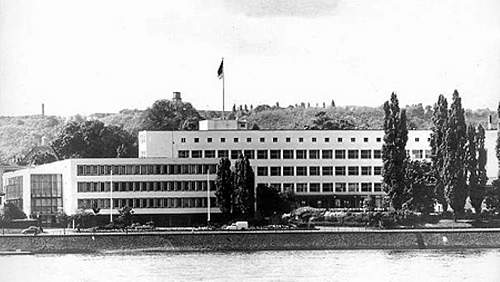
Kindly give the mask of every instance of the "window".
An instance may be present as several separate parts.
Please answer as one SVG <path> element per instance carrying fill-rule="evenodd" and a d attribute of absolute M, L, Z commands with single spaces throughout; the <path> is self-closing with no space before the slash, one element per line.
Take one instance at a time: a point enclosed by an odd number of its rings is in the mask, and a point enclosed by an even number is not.
<path fill-rule="evenodd" d="M 290 143 L 291 142 L 291 138 L 290 137 L 286 137 L 285 140 L 285 142 Z"/>
<path fill-rule="evenodd" d="M 189 158 L 189 150 L 179 150 L 178 153 L 178 158 Z"/>
<path fill-rule="evenodd" d="M 296 150 L 296 159 L 306 159 L 306 150 Z"/>
<path fill-rule="evenodd" d="M 351 137 L 350 141 L 352 142 L 356 142 L 356 138 L 352 137 Z"/>
<path fill-rule="evenodd" d="M 322 150 L 322 158 L 325 159 L 332 159 L 333 157 L 333 151 L 331 150 Z"/>
<path fill-rule="evenodd" d="M 268 151 L 266 150 L 257 150 L 257 159 L 267 159 L 268 157 Z"/>
<path fill-rule="evenodd" d="M 228 150 L 218 150 L 218 158 L 228 158 L 229 154 Z"/>
<path fill-rule="evenodd" d="M 239 150 L 231 150 L 231 159 L 238 159 L 241 153 L 241 151 Z"/>
<path fill-rule="evenodd" d="M 297 166 L 296 169 L 296 175 L 299 176 L 307 176 L 307 167 L 305 166 Z"/>
<path fill-rule="evenodd" d="M 319 150 L 309 150 L 309 159 L 319 159 Z"/>
<path fill-rule="evenodd" d="M 194 143 L 199 143 L 199 138 L 194 138 Z"/>
<path fill-rule="evenodd" d="M 418 159 L 422 159 L 423 157 L 423 150 L 412 150 L 412 154 L 414 158 Z"/>
<path fill-rule="evenodd" d="M 348 183 L 348 192 L 359 192 L 359 183 Z"/>
<path fill-rule="evenodd" d="M 330 138 L 329 137 L 325 137 L 324 140 L 325 143 L 329 143 L 330 142 Z"/>
<path fill-rule="evenodd" d="M 358 159 L 359 157 L 359 150 L 348 150 L 348 159 Z"/>
<path fill-rule="evenodd" d="M 257 175 L 260 176 L 268 176 L 268 167 L 257 167 Z"/>
<path fill-rule="evenodd" d="M 253 150 L 244 150 L 244 155 L 249 159 L 254 159 L 255 157 L 255 151 Z"/>
<path fill-rule="evenodd" d="M 270 159 L 280 159 L 281 157 L 281 151 L 279 150 L 270 150 Z"/>
<path fill-rule="evenodd" d="M 294 167 L 292 166 L 284 166 L 283 169 L 283 176 L 294 176 Z"/>
<path fill-rule="evenodd" d="M 296 186 L 297 188 L 296 192 L 299 193 L 303 193 L 307 192 L 307 183 L 297 183 Z"/>
<path fill-rule="evenodd" d="M 246 138 L 246 142 L 249 143 L 253 142 L 252 141 L 252 138 Z"/>
<path fill-rule="evenodd" d="M 335 150 L 335 159 L 345 159 L 346 157 L 346 151 L 344 150 Z"/>
<path fill-rule="evenodd" d="M 352 176 L 355 175 L 359 175 L 359 167 L 355 166 L 349 166 L 348 169 L 348 175 Z"/>
<path fill-rule="evenodd" d="M 337 137 L 337 142 L 341 143 L 342 141 L 343 143 L 343 138 L 339 137 L 338 139 Z"/>
<path fill-rule="evenodd" d="M 380 150 L 373 150 L 373 158 L 376 159 L 381 159 L 382 157 L 382 151 Z"/>
<path fill-rule="evenodd" d="M 415 139 L 415 142 L 419 142 L 420 140 L 417 136 Z"/>
<path fill-rule="evenodd" d="M 236 143 L 240 142 L 239 141 L 239 138 L 233 138 L 233 142 Z"/>
<path fill-rule="evenodd" d="M 425 158 L 429 159 L 430 158 L 432 157 L 432 153 L 431 150 L 425 150 Z"/>
<path fill-rule="evenodd" d="M 299 137 L 298 139 L 298 143 L 299 141 L 300 143 L 303 142 L 303 138 L 301 137 Z"/>
<path fill-rule="evenodd" d="M 294 151 L 292 150 L 283 150 L 283 159 L 293 159 L 294 157 Z"/>
<path fill-rule="evenodd" d="M 362 139 L 365 141 L 363 142 L 368 142 L 370 140 L 366 137 Z"/>
<path fill-rule="evenodd" d="M 186 142 L 186 138 L 181 138 L 181 143 L 185 143 Z"/>
<path fill-rule="evenodd" d="M 375 166 L 373 169 L 373 174 L 376 175 L 382 175 L 382 167 L 380 166 Z"/>
<path fill-rule="evenodd" d="M 265 142 L 265 138 L 264 137 L 260 137 L 262 138 L 259 138 L 259 142 L 264 143 Z"/>
<path fill-rule="evenodd" d="M 221 139 L 220 137 L 220 141 L 221 143 L 225 143 L 226 142 L 226 138 L 222 137 Z"/>
<path fill-rule="evenodd" d="M 294 184 L 292 183 L 283 183 L 283 190 L 284 192 L 293 191 L 294 187 Z"/>
<path fill-rule="evenodd" d="M 309 167 L 309 175 L 312 176 L 319 176 L 320 174 L 320 170 L 319 166 L 313 166 Z"/>
<path fill-rule="evenodd" d="M 382 138 L 381 137 L 377 137 L 376 140 L 376 142 L 381 142 Z"/>
<path fill-rule="evenodd" d="M 317 142 L 317 138 L 316 137 L 312 137 L 312 142 Z"/>
<path fill-rule="evenodd" d="M 382 192 L 382 183 L 374 183 L 374 192 Z"/>
<path fill-rule="evenodd" d="M 346 192 L 346 183 L 335 183 L 335 192 Z"/>
<path fill-rule="evenodd" d="M 190 153 L 192 154 L 192 158 L 202 158 L 202 151 L 200 150 L 194 150 Z"/>
<path fill-rule="evenodd" d="M 369 166 L 362 166 L 361 169 L 361 175 L 371 175 L 372 168 Z"/>
<path fill-rule="evenodd" d="M 325 176 L 332 176 L 333 174 L 333 167 L 331 166 L 326 166 L 322 167 L 322 175 Z"/>
<path fill-rule="evenodd" d="M 310 188 L 309 192 L 320 192 L 320 183 L 310 183 Z"/>
<path fill-rule="evenodd" d="M 333 192 L 333 183 L 323 183 L 323 192 Z"/>
<path fill-rule="evenodd" d="M 273 140 L 273 144 L 274 143 L 278 142 L 278 138 L 277 137 L 273 137 L 272 142 Z"/>
<path fill-rule="evenodd" d="M 281 167 L 278 167 L 274 166 L 270 168 L 270 175 L 273 176 L 281 176 Z"/>
<path fill-rule="evenodd" d="M 372 187 L 372 183 L 361 183 L 361 192 L 371 192 Z"/>
<path fill-rule="evenodd" d="M 371 150 L 361 150 L 361 159 L 371 159 Z"/>
<path fill-rule="evenodd" d="M 210 138 L 207 138 L 207 143 L 212 143 L 213 139 L 212 141 L 212 138 L 208 137 Z"/>
<path fill-rule="evenodd" d="M 345 176 L 346 174 L 346 170 L 345 166 L 336 166 L 335 169 L 335 175 L 338 176 Z"/>

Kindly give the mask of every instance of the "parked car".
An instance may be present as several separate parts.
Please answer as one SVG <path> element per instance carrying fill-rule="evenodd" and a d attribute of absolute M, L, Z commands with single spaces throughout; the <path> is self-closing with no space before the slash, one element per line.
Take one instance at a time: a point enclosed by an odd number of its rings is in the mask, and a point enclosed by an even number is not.
<path fill-rule="evenodd" d="M 42 229 L 38 227 L 34 226 L 31 226 L 21 231 L 22 234 L 31 234 L 36 235 L 42 233 L 43 233 Z"/>

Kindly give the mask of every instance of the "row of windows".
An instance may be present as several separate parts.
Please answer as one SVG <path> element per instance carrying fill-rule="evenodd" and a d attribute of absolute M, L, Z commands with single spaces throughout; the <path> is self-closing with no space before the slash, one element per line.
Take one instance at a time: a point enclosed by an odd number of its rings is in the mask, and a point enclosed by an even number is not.
<path fill-rule="evenodd" d="M 382 166 L 360 166 L 362 167 L 356 166 L 325 166 L 319 167 L 321 166 L 282 166 L 273 166 L 269 167 L 265 166 L 258 166 L 257 169 L 257 175 L 260 176 L 318 176 L 322 175 L 325 176 L 347 176 L 345 175 L 352 176 L 364 175 L 362 176 L 381 175 L 382 173 Z"/>
<path fill-rule="evenodd" d="M 62 174 L 32 174 L 30 178 L 31 182 L 31 193 L 32 197 L 62 197 Z"/>
<path fill-rule="evenodd" d="M 211 191 L 215 190 L 215 182 L 213 181 L 196 181 L 158 181 L 154 182 L 150 181 L 144 182 L 121 181 L 119 182 L 113 182 L 113 192 L 143 192 L 166 191 L 207 191 L 207 185 L 210 185 L 210 189 Z M 77 190 L 79 193 L 96 192 L 110 192 L 110 181 L 106 182 L 77 182 Z"/>
<path fill-rule="evenodd" d="M 61 197 L 53 197 L 49 198 L 32 198 L 31 201 L 31 209 L 32 213 L 39 214 L 56 214 L 63 206 L 63 201 Z"/>
<path fill-rule="evenodd" d="M 382 187 L 382 183 L 360 182 L 362 183 L 352 182 L 347 183 L 345 182 L 325 182 L 321 183 L 270 183 L 269 186 L 274 188 L 280 191 L 293 191 L 297 193 L 362 193 L 383 192 Z M 258 185 L 265 185 L 267 184 L 259 183 Z"/>
<path fill-rule="evenodd" d="M 233 143 L 238 143 L 242 142 L 251 143 L 255 141 L 253 138 L 249 137 L 244 138 L 234 137 L 232 139 Z M 260 143 L 264 143 L 270 140 L 274 143 L 278 143 L 280 138 L 274 137 L 267 139 L 264 137 L 259 137 L 258 140 Z M 359 141 L 356 137 L 345 138 L 341 137 L 336 138 L 337 143 L 341 143 L 345 140 L 349 140 L 352 143 Z M 215 139 L 211 137 L 206 137 L 206 143 L 213 143 Z M 229 139 L 225 137 L 220 137 L 219 139 L 220 143 L 225 143 Z M 324 143 L 330 143 L 331 139 L 330 137 L 324 137 L 323 139 Z M 369 142 L 369 137 L 364 137 L 358 139 L 361 140 L 365 143 Z M 285 137 L 284 139 L 286 143 L 292 142 L 292 137 Z M 311 137 L 311 142 L 316 143 L 320 139 L 316 137 Z M 200 137 L 194 137 L 193 140 L 194 143 L 200 143 Z M 304 137 L 299 137 L 295 140 L 300 143 L 304 142 Z M 187 139 L 185 137 L 181 137 L 180 140 L 181 143 L 186 143 Z M 375 137 L 376 142 L 382 142 L 382 137 Z M 416 142 L 420 142 L 420 138 L 415 136 L 414 141 Z M 430 142 L 430 137 L 426 140 Z"/>
<path fill-rule="evenodd" d="M 206 174 L 207 170 L 211 173 L 215 173 L 216 169 L 216 164 L 168 164 L 164 165 L 160 164 L 154 165 L 80 165 L 77 166 L 77 176 L 84 176 L 109 175 L 111 174 L 111 169 L 113 169 L 113 175 L 158 175 L 163 174 L 167 175 L 190 174 Z"/>
<path fill-rule="evenodd" d="M 243 138 L 235 137 L 232 139 L 233 143 L 238 143 L 242 142 L 251 143 L 255 141 L 253 138 L 249 137 Z M 264 143 L 270 140 L 274 143 L 278 143 L 280 138 L 274 137 L 267 139 L 264 137 L 259 137 L 258 140 L 260 143 Z M 343 137 L 339 137 L 335 139 L 338 143 L 342 143 L 345 140 L 350 140 L 350 142 L 357 142 L 357 138 L 353 137 L 344 139 Z M 213 143 L 215 138 L 210 137 L 206 137 L 206 143 Z M 330 143 L 331 139 L 330 137 L 324 137 L 323 139 L 324 143 Z M 284 139 L 286 143 L 292 142 L 292 137 L 285 137 Z M 193 140 L 194 143 L 200 143 L 200 137 L 194 137 Z M 223 137 L 219 138 L 220 143 L 226 143 L 227 138 Z M 304 137 L 299 137 L 295 140 L 300 143 L 304 142 Z M 311 137 L 311 142 L 315 143 L 319 141 L 317 137 Z M 185 137 L 181 137 L 180 140 L 181 143 L 186 143 L 187 139 Z M 369 142 L 369 137 L 360 138 L 366 143 Z M 376 142 L 382 142 L 382 137 L 375 137 Z M 415 138 L 417 143 L 419 138 Z"/>
<path fill-rule="evenodd" d="M 382 158 L 382 150 L 358 150 L 354 149 L 350 150 L 346 150 L 338 149 L 340 150 L 323 149 L 325 150 L 313 149 L 309 150 L 301 149 L 297 150 L 287 149 L 282 150 L 278 149 L 273 149 L 269 150 L 190 150 L 178 150 L 178 158 L 226 158 L 237 159 L 240 155 L 244 155 L 250 159 L 334 159 L 380 159 Z"/>
<path fill-rule="evenodd" d="M 199 198 L 143 198 L 113 199 L 113 208 L 120 208 L 126 206 L 132 208 L 207 208 L 207 198 Z M 77 204 L 79 209 L 87 209 L 96 207 L 103 209 L 110 208 L 110 199 L 79 199 Z M 211 208 L 216 206 L 216 199 L 211 196 L 210 201 Z"/>

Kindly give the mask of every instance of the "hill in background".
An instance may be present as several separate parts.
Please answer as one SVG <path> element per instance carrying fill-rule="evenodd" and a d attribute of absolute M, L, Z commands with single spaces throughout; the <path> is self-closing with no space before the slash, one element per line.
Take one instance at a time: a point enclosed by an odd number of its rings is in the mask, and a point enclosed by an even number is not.
<path fill-rule="evenodd" d="M 243 106 L 234 106 L 234 111 L 226 112 L 226 117 L 233 119 L 238 118 L 248 120 L 251 129 L 254 124 L 261 129 L 295 129 L 314 128 L 315 122 L 320 118 L 330 120 L 335 122 L 342 121 L 341 126 L 347 126 L 344 128 L 367 129 L 381 129 L 383 125 L 383 107 L 346 106 L 342 107 L 321 107 L 291 106 L 284 108 L 276 106 L 261 105 L 254 108 Z M 49 142 L 54 139 L 66 122 L 70 120 L 99 120 L 106 124 L 119 126 L 135 135 L 142 129 L 145 114 L 144 110 L 130 110 L 126 109 L 116 113 L 98 113 L 87 116 L 78 115 L 67 118 L 63 117 L 34 115 L 32 116 L 0 117 L 0 162 L 12 162 L 14 157 L 24 154 L 34 147 L 41 144 L 43 136 Z M 430 106 L 419 105 L 406 106 L 408 121 L 408 128 L 413 129 L 430 129 L 432 124 L 431 118 L 432 110 Z M 482 124 L 486 129 L 489 115 L 493 115 L 493 123 L 497 124 L 497 113 L 486 109 L 466 110 L 467 123 Z M 199 110 L 200 115 L 205 119 L 220 118 L 221 111 L 209 111 Z"/>

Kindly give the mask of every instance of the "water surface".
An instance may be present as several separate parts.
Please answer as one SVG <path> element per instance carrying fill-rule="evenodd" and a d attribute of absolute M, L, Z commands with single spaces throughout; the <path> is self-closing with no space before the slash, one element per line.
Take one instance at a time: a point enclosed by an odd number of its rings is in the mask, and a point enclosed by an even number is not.
<path fill-rule="evenodd" d="M 328 281 L 500 281 L 500 249 L 466 249 L 462 250 L 406 250 L 402 251 L 380 250 L 336 250 L 314 251 L 265 251 L 257 252 L 163 253 L 101 254 L 97 255 L 81 254 L 69 254 L 61 255 L 51 254 L 20 256 L 0 256 L 0 281 L 201 281 Z"/>

